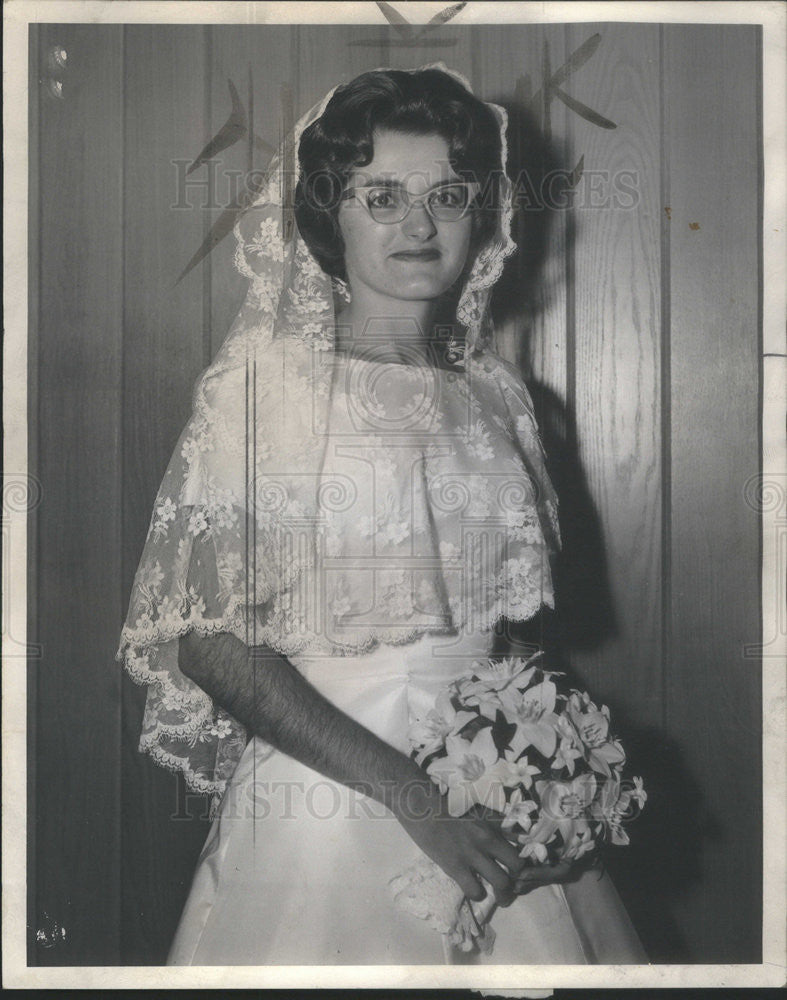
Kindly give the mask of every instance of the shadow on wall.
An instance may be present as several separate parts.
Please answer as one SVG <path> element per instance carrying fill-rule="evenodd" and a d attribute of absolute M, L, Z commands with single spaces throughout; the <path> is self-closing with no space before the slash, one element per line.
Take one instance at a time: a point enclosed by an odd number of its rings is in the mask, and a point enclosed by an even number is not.
<path fill-rule="evenodd" d="M 708 814 L 699 785 L 687 770 L 680 747 L 657 728 L 636 728 L 626 716 L 625 706 L 607 698 L 616 731 L 628 752 L 627 774 L 643 775 L 649 798 L 645 811 L 630 828 L 631 844 L 622 850 L 610 848 L 605 859 L 652 963 L 687 963 L 704 959 L 692 952 L 673 914 L 680 897 L 697 885 L 701 877 L 701 859 L 706 839 L 720 837 L 720 823 Z M 559 498 L 563 548 L 554 561 L 557 613 L 546 611 L 529 623 L 506 622 L 495 651 L 504 654 L 510 642 L 542 644 L 548 651 L 553 668 L 570 673 L 579 687 L 588 687 L 569 665 L 574 652 L 600 650 L 620 633 L 610 586 L 605 544 L 600 519 L 581 463 L 575 411 L 549 387 L 523 373 L 536 408 L 551 477 Z M 560 206 L 575 179 L 544 136 L 531 112 L 506 100 L 499 100 L 509 113 L 509 156 L 511 178 L 527 177 L 527 192 L 541 192 L 545 176 L 563 177 L 563 187 L 552 185 L 552 197 L 537 210 L 519 210 L 515 215 L 513 231 L 519 250 L 495 290 L 493 312 L 497 325 L 514 316 L 534 317 L 536 309 L 548 308 L 553 290 L 540 286 L 548 249 L 550 231 Z M 573 254 L 573 227 L 566 225 L 566 254 Z"/>

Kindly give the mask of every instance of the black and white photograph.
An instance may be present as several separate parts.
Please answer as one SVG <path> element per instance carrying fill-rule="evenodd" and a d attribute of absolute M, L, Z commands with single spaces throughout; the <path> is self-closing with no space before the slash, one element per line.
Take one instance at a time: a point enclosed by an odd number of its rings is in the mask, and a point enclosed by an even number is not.
<path fill-rule="evenodd" d="M 459 996 L 565 997 L 580 989 L 785 985 L 785 715 L 787 460 L 785 433 L 784 5 L 775 4 L 453 3 L 8 3 L 5 16 L 6 303 L 3 506 L 3 893 L 19 927 L 4 929 L 4 986 L 451 989 Z"/>

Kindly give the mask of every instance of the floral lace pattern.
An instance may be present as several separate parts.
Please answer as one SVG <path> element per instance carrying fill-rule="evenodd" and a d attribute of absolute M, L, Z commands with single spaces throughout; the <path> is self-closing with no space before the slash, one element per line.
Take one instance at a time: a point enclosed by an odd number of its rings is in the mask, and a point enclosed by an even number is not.
<path fill-rule="evenodd" d="M 316 376 L 310 348 L 282 339 L 266 350 L 267 366 L 255 365 L 258 375 L 250 403 L 245 370 L 227 371 L 204 389 L 204 405 L 185 429 L 154 505 L 147 542 L 136 578 L 120 651 L 132 678 L 151 685 L 141 745 L 167 766 L 189 761 L 184 772 L 192 787 L 220 793 L 246 743 L 244 731 L 177 669 L 177 638 L 191 630 L 201 633 L 230 632 L 249 645 L 265 644 L 285 655 L 321 651 L 329 655 L 352 655 L 377 645 L 410 642 L 429 631 L 490 630 L 501 616 L 525 620 L 553 601 L 549 553 L 559 545 L 556 502 L 544 468 L 531 402 L 523 385 L 506 363 L 488 352 L 458 373 L 326 355 Z M 363 410 L 364 391 L 320 393 L 325 383 L 373 385 L 369 409 Z M 257 439 L 255 448 L 231 449 L 228 442 Z M 282 363 L 295 369 L 285 383 L 279 375 Z M 425 379 L 431 406 L 422 407 Z"/>
<path fill-rule="evenodd" d="M 430 631 L 490 630 L 501 616 L 525 620 L 553 601 L 548 554 L 559 545 L 556 501 L 546 473 L 530 398 L 514 368 L 485 350 L 488 297 L 513 246 L 510 236 L 510 197 L 505 191 L 497 236 L 479 254 L 461 296 L 458 317 L 467 327 L 466 345 L 475 347 L 452 370 L 350 359 L 333 351 L 335 286 L 313 259 L 282 202 L 283 181 L 303 128 L 322 113 L 330 93 L 300 121 L 271 166 L 268 184 L 236 225 L 236 266 L 250 280 L 246 299 L 220 351 L 195 388 L 193 414 L 178 443 L 156 499 L 117 654 L 134 680 L 149 687 L 140 747 L 166 767 L 182 771 L 191 788 L 220 797 L 245 747 L 246 732 L 178 669 L 178 638 L 187 633 L 232 633 L 248 645 L 267 645 L 285 655 L 314 651 L 353 656 L 378 644 L 409 643 Z M 493 106 L 505 141 L 505 112 Z"/>

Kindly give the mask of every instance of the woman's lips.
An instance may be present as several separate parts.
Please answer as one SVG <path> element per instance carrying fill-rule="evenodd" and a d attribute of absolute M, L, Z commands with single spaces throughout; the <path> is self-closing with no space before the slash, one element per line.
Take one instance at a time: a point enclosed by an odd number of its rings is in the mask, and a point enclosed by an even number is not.
<path fill-rule="evenodd" d="M 437 260 L 441 256 L 440 251 L 434 248 L 429 249 L 406 251 L 402 251 L 391 254 L 390 256 L 395 259 L 407 261 L 428 261 Z"/>

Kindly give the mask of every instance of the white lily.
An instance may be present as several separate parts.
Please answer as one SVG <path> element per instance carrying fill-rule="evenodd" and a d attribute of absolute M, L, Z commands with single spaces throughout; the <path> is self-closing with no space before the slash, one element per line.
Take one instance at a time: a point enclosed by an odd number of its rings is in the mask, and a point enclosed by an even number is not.
<path fill-rule="evenodd" d="M 476 713 L 455 709 L 452 703 L 450 691 L 444 689 L 437 697 L 434 708 L 430 710 L 424 719 L 415 719 L 410 728 L 408 735 L 412 746 L 420 749 L 415 760 L 420 764 L 432 753 L 441 748 L 449 736 L 457 733 L 469 722 L 477 718 Z"/>
<path fill-rule="evenodd" d="M 541 682 L 512 697 L 513 692 L 501 692 L 501 699 L 506 717 L 517 724 L 517 728 L 511 740 L 511 754 L 515 758 L 531 745 L 540 753 L 548 758 L 554 754 L 557 743 L 557 717 L 554 711 L 556 702 L 556 685 L 546 676 Z"/>
<path fill-rule="evenodd" d="M 520 827 L 522 831 L 526 833 L 530 830 L 532 823 L 531 813 L 538 811 L 538 805 L 533 800 L 525 799 L 521 790 L 516 788 L 505 808 L 505 813 L 501 825 L 503 829 L 508 829 L 514 826 Z"/>
<path fill-rule="evenodd" d="M 449 813 L 453 816 L 463 816 L 474 804 L 481 804 L 499 812 L 503 811 L 506 803 L 505 790 L 501 777 L 499 754 L 494 743 L 490 727 L 485 727 L 470 741 L 455 735 L 447 736 L 445 743 L 447 756 L 433 761 L 427 768 L 427 772 L 447 796 Z"/>

